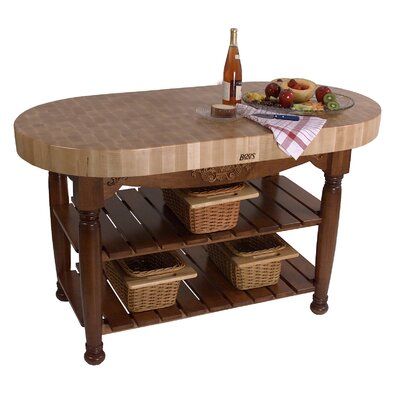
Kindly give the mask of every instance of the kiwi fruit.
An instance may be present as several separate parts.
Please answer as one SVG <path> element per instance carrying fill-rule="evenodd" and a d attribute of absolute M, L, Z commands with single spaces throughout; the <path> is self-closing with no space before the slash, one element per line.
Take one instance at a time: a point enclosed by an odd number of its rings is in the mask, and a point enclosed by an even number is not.
<path fill-rule="evenodd" d="M 323 98 L 323 103 L 327 105 L 330 102 L 336 102 L 336 98 L 334 94 L 332 93 L 326 93 Z"/>
<path fill-rule="evenodd" d="M 340 107 L 339 103 L 336 101 L 331 101 L 326 104 L 326 105 L 328 109 L 334 111 L 334 110 L 338 110 Z M 324 99 L 325 101 L 325 96 Z"/>

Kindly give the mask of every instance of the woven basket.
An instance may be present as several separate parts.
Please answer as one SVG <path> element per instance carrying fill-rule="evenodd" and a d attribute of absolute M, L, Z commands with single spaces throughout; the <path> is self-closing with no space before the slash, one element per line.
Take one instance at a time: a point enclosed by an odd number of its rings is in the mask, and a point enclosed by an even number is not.
<path fill-rule="evenodd" d="M 175 252 L 166 252 L 107 262 L 104 265 L 105 272 L 107 277 L 122 301 L 130 312 L 138 312 L 167 307 L 175 303 L 180 283 L 184 279 L 194 278 L 196 274 L 192 268 L 185 266 L 185 264 Z"/>
<path fill-rule="evenodd" d="M 243 290 L 260 287 L 274 285 L 279 281 L 282 260 L 297 257 L 298 253 L 293 249 L 277 235 L 267 235 L 243 239 L 231 242 L 209 245 L 208 250 L 210 257 L 217 267 L 236 288 Z"/>
<path fill-rule="evenodd" d="M 186 227 L 189 230 L 193 233 L 200 234 L 232 229 L 236 226 L 239 214 L 240 200 L 235 200 L 235 196 L 244 188 L 244 183 L 228 185 L 223 186 L 192 189 L 191 190 L 165 189 L 163 191 L 164 200 L 166 204 Z M 203 198 L 205 203 L 213 198 L 217 199 L 219 197 L 224 198 L 224 202 L 220 204 L 215 204 L 197 208 L 192 208 L 187 200 L 190 198 Z M 226 196 L 232 196 L 232 201 L 226 203 Z"/>

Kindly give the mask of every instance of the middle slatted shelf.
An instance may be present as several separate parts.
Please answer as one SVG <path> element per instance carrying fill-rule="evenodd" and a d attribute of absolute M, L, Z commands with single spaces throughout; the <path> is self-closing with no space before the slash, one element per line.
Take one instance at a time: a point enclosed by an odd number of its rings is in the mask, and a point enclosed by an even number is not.
<path fill-rule="evenodd" d="M 147 188 L 120 190 L 113 196 L 105 201 L 105 205 L 100 214 L 103 251 L 103 261 L 111 260 L 209 244 L 249 237 L 310 226 L 317 225 L 322 221 L 319 215 L 320 201 L 312 195 L 284 176 L 276 176 L 267 179 L 250 181 L 251 185 L 259 191 L 259 197 L 241 201 L 237 225 L 230 229 L 216 232 L 195 234 L 189 231 L 169 208 L 165 204 L 162 191 L 158 189 Z M 75 250 L 79 251 L 78 239 L 79 215 L 74 204 L 67 206 L 60 206 L 54 207 L 53 211 Z"/>

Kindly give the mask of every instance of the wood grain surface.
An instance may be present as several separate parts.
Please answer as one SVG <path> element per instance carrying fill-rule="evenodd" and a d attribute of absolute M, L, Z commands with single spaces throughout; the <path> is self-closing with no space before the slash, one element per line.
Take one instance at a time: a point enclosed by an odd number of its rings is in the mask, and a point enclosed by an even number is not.
<path fill-rule="evenodd" d="M 31 164 L 50 171 L 71 175 L 93 177 L 130 177 L 145 176 L 219 166 L 238 164 L 241 154 L 254 153 L 254 157 L 241 163 L 281 159 L 287 157 L 277 146 L 272 134 L 267 130 L 254 122 L 244 119 L 226 122 L 212 121 L 203 118 L 195 113 L 196 106 L 216 103 L 221 99 L 222 87 L 217 85 L 213 86 L 79 97 L 52 102 L 35 107 L 21 114 L 15 122 L 15 135 L 18 154 Z M 329 113 L 327 123 L 318 136 L 306 150 L 304 155 L 321 154 L 355 148 L 366 144 L 377 136 L 381 112 L 378 104 L 365 96 L 341 89 L 333 89 L 355 99 L 355 107 L 335 115 Z M 244 83 L 244 91 L 263 91 L 265 82 Z"/>

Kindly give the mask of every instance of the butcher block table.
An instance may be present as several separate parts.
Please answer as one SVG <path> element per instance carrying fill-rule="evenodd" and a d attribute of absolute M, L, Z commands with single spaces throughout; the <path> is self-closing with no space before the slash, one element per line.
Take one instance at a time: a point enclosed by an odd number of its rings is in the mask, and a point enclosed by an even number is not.
<path fill-rule="evenodd" d="M 220 102 L 221 86 L 202 87 L 80 97 L 52 102 L 32 108 L 19 116 L 15 122 L 15 135 L 18 154 L 29 163 L 49 171 L 50 216 L 57 277 L 57 298 L 70 303 L 86 334 L 85 360 L 91 364 L 99 364 L 105 359 L 101 335 L 119 331 L 309 292 L 314 292 L 311 310 L 316 314 L 323 314 L 328 310 L 327 295 L 334 255 L 339 217 L 342 176 L 349 172 L 351 149 L 365 145 L 378 135 L 381 111 L 378 104 L 365 96 L 344 90 L 337 91 L 353 98 L 356 106 L 339 114 L 327 114 L 325 127 L 297 161 L 286 156 L 277 146 L 272 134 L 260 125 L 245 119 L 227 122 L 207 120 L 195 113 L 196 106 Z M 282 263 L 281 277 L 277 285 L 242 291 L 234 288 L 207 257 L 206 245 L 213 243 L 318 225 L 315 267 L 302 256 Z M 133 256 L 184 248 L 182 258 L 197 271 L 198 277 L 181 284 L 176 305 L 152 311 L 128 313 L 115 295 L 103 273 L 102 262 Z M 187 188 L 231 183 L 248 180 L 260 191 L 260 197 L 242 202 L 238 224 L 234 229 L 208 234 L 191 234 L 163 203 L 161 188 Z M 279 172 L 308 162 L 324 172 L 325 178 L 321 201 Z M 244 83 L 244 91 L 262 91 L 265 83 Z M 71 266 L 70 246 L 79 252 L 79 265 Z M 67 178 L 73 181 L 73 198 L 68 195 Z M 121 186 L 141 187 L 122 190 Z"/>

